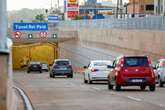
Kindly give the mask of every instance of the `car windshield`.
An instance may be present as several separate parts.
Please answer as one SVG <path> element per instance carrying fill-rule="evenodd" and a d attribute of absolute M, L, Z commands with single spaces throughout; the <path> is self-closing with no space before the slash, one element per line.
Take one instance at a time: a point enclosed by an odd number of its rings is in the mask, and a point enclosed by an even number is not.
<path fill-rule="evenodd" d="M 107 66 L 109 64 L 105 62 L 96 62 L 95 61 L 94 66 Z"/>
<path fill-rule="evenodd" d="M 69 61 L 56 61 L 56 65 L 69 65 Z"/>
<path fill-rule="evenodd" d="M 149 66 L 149 63 L 147 57 L 125 57 L 124 66 L 127 67 L 141 66 Z"/>

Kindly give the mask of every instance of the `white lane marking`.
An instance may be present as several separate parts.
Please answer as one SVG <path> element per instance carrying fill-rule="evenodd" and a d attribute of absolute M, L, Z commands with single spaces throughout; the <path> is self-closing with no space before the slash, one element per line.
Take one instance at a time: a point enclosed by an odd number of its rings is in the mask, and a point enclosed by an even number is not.
<path fill-rule="evenodd" d="M 93 87 L 91 88 L 97 91 L 101 91 L 101 89 L 96 87 Z"/>
<path fill-rule="evenodd" d="M 110 94 L 115 95 L 117 94 L 114 92 L 110 92 Z"/>
<path fill-rule="evenodd" d="M 127 96 L 127 98 L 128 98 L 135 101 L 141 102 L 142 100 L 143 99 L 135 98 L 137 97 Z"/>

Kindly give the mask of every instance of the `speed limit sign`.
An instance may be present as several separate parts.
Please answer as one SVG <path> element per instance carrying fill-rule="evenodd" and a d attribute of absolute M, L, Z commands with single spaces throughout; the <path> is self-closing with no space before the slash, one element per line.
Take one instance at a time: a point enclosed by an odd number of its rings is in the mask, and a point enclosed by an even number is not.
<path fill-rule="evenodd" d="M 48 34 L 46 31 L 41 31 L 40 34 L 41 39 L 42 38 L 46 38 Z"/>

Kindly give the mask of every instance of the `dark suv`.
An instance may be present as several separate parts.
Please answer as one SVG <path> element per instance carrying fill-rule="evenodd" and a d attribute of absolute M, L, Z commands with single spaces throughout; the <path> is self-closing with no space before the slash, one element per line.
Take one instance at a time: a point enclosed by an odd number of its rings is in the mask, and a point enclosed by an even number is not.
<path fill-rule="evenodd" d="M 41 73 L 42 73 L 42 66 L 40 62 L 32 61 L 28 64 L 27 74 L 28 73 L 30 73 L 32 71 L 37 71 Z"/>
<path fill-rule="evenodd" d="M 141 90 L 145 90 L 146 86 L 149 86 L 150 91 L 155 91 L 155 74 L 151 65 L 151 63 L 150 59 L 146 56 L 123 56 L 116 59 L 113 64 L 114 68 L 110 73 L 108 76 L 108 87 L 109 89 L 113 89 L 113 86 L 115 86 L 115 88 L 118 92 L 121 88 L 121 86 L 140 86 Z"/>
<path fill-rule="evenodd" d="M 54 78 L 56 76 L 67 76 L 69 78 L 73 78 L 73 71 L 71 63 L 68 59 L 57 59 L 59 60 L 55 60 L 53 65 L 50 71 L 50 78 Z"/>

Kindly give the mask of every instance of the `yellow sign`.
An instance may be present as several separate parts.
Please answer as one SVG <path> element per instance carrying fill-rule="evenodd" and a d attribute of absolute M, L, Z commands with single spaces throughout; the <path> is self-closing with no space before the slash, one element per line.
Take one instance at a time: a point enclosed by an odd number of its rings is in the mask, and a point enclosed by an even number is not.
<path fill-rule="evenodd" d="M 76 2 L 77 2 L 77 0 L 68 0 L 68 2 L 73 2 L 71 3 Z"/>

